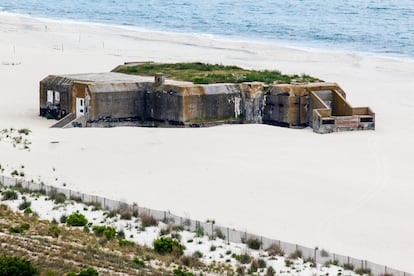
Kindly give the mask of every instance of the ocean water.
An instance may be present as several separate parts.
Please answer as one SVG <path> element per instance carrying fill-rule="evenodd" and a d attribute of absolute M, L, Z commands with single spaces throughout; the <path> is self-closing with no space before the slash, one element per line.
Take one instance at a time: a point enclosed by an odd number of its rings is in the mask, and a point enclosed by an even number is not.
<path fill-rule="evenodd" d="M 215 35 L 222 37 L 256 41 L 271 41 L 293 46 L 318 48 L 343 51 L 360 52 L 414 58 L 414 0 L 263 0 L 259 1 L 237 0 L 119 0 L 30 0 L 22 1 L 0 0 L 0 10 L 15 13 L 27 14 L 37 17 L 93 22 L 131 26 L 156 30 Z"/>

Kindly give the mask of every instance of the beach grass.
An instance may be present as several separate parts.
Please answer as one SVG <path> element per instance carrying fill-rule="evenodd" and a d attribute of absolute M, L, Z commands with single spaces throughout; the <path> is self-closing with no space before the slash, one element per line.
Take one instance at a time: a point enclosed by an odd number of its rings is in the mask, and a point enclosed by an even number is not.
<path fill-rule="evenodd" d="M 297 75 L 298 74 L 290 75 L 284 74 L 277 70 L 248 70 L 237 66 L 231 65 L 211 64 L 198 62 L 188 63 L 162 63 L 142 62 L 144 63 L 129 64 L 123 65 L 115 69 L 116 72 L 138 75 L 153 76 L 157 73 L 164 73 L 167 78 L 175 80 L 192 82 L 195 84 L 231 83 L 252 82 L 256 81 L 268 84 L 274 83 L 313 82 L 321 81 L 319 79 L 305 74 Z"/>

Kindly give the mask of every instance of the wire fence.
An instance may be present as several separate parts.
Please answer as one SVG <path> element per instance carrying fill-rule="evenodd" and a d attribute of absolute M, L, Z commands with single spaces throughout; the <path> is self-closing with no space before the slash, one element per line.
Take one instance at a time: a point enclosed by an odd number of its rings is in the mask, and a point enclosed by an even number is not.
<path fill-rule="evenodd" d="M 221 237 L 228 242 L 243 243 L 250 239 L 254 239 L 260 241 L 260 249 L 266 249 L 273 245 L 277 245 L 286 254 L 292 254 L 300 252 L 304 260 L 311 259 L 318 263 L 324 264 L 328 262 L 342 266 L 349 269 L 369 271 L 373 275 L 414 276 L 414 274 L 412 274 L 381 265 L 368 261 L 329 252 L 323 249 L 311 248 L 278 240 L 268 238 L 243 231 L 241 231 L 217 225 L 213 222 L 203 222 L 174 215 L 168 211 L 162 211 L 138 206 L 138 205 L 110 199 L 103 197 L 83 193 L 66 188 L 56 187 L 40 183 L 33 182 L 5 176 L 0 176 L 0 183 L 7 187 L 19 186 L 31 191 L 39 191 L 45 194 L 49 194 L 52 192 L 63 193 L 67 198 L 76 199 L 86 203 L 97 205 L 104 209 L 111 211 L 114 210 L 129 210 L 137 212 L 138 215 L 143 214 L 151 215 L 156 219 L 171 224 L 183 226 L 186 230 L 193 231 L 201 231 L 205 234 L 211 236 L 217 236 Z"/>

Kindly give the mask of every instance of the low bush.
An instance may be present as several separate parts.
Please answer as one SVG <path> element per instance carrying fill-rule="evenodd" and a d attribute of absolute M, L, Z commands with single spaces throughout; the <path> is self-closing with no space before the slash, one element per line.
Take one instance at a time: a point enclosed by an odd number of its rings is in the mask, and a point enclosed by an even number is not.
<path fill-rule="evenodd" d="M 347 264 L 349 263 L 343 265 L 343 266 L 345 270 L 352 270 L 350 271 L 354 270 L 354 265 L 352 264 Z"/>
<path fill-rule="evenodd" d="M 25 224 L 22 224 L 18 226 L 14 227 L 10 227 L 9 229 L 10 233 L 22 233 L 30 228 L 30 225 L 27 223 L 23 223 Z"/>
<path fill-rule="evenodd" d="M 215 234 L 215 235 L 217 238 L 225 240 L 226 238 L 225 236 L 220 229 L 219 230 L 218 228 L 214 230 Z"/>
<path fill-rule="evenodd" d="M 132 247 L 136 245 L 135 242 L 123 239 L 119 239 L 119 246 L 123 247 L 130 246 Z"/>
<path fill-rule="evenodd" d="M 32 265 L 30 261 L 16 257 L 4 256 L 0 256 L 0 275 L 15 276 L 30 276 L 38 274 L 36 268 Z"/>
<path fill-rule="evenodd" d="M 28 134 L 32 131 L 26 128 L 21 128 L 23 129 L 19 129 L 18 132 L 20 134 L 30 135 Z"/>
<path fill-rule="evenodd" d="M 104 236 L 107 240 L 109 240 L 113 239 L 116 235 L 116 230 L 113 228 L 109 226 L 94 226 L 92 229 L 96 236 L 100 237 Z"/>
<path fill-rule="evenodd" d="M 85 226 L 88 222 L 88 221 L 83 214 L 77 213 L 72 213 L 72 214 L 68 216 L 66 220 L 66 224 L 69 226 Z"/>
<path fill-rule="evenodd" d="M 194 274 L 188 271 L 180 269 L 174 269 L 173 271 L 173 275 L 176 276 L 193 276 Z"/>
<path fill-rule="evenodd" d="M 245 254 L 237 255 L 236 254 L 232 255 L 234 258 L 242 264 L 246 264 L 250 263 L 252 258 L 249 255 Z"/>
<path fill-rule="evenodd" d="M 289 258 L 292 259 L 302 258 L 302 254 L 303 255 L 301 251 L 299 250 L 297 250 L 295 251 L 289 255 Z"/>
<path fill-rule="evenodd" d="M 197 237 L 201 237 L 204 236 L 204 228 L 203 227 L 199 227 L 196 231 L 196 235 Z"/>
<path fill-rule="evenodd" d="M 271 244 L 266 250 L 270 257 L 271 256 L 283 256 L 284 254 L 284 252 L 279 245 L 275 244 Z"/>
<path fill-rule="evenodd" d="M 53 200 L 54 200 L 55 204 L 61 204 L 65 202 L 66 200 L 66 195 L 63 193 L 59 193 L 55 190 L 52 190 L 49 194 L 49 198 Z"/>
<path fill-rule="evenodd" d="M 249 238 L 246 242 L 247 246 L 251 249 L 255 249 L 256 250 L 260 249 L 261 245 L 261 243 L 259 239 L 255 238 Z"/>
<path fill-rule="evenodd" d="M 203 253 L 202 252 L 197 250 L 197 252 L 196 250 L 193 254 L 194 257 L 201 258 L 203 257 Z"/>
<path fill-rule="evenodd" d="M 252 259 L 251 264 L 250 262 L 250 266 L 249 273 L 257 272 L 258 270 L 258 265 L 256 259 Z"/>
<path fill-rule="evenodd" d="M 145 267 L 145 262 L 142 260 L 136 257 L 132 260 L 133 265 L 138 268 L 142 268 Z"/>
<path fill-rule="evenodd" d="M 293 263 L 291 260 L 287 259 L 285 259 L 285 265 L 286 267 L 290 267 L 294 264 Z"/>
<path fill-rule="evenodd" d="M 47 234 L 50 236 L 57 238 L 58 238 L 61 233 L 61 229 L 56 225 L 52 225 L 52 226 L 48 228 Z"/>
<path fill-rule="evenodd" d="M 180 263 L 185 266 L 190 267 L 199 267 L 201 263 L 199 260 L 198 254 L 195 253 L 191 256 L 182 256 L 180 259 Z M 200 251 L 199 253 L 201 253 Z"/>
<path fill-rule="evenodd" d="M 161 237 L 161 238 L 154 240 L 153 244 L 154 246 L 154 250 L 158 253 L 162 254 L 166 254 L 175 253 L 180 256 L 183 255 L 184 251 L 184 246 L 180 244 L 177 240 L 167 237 Z"/>
<path fill-rule="evenodd" d="M 355 269 L 355 273 L 359 274 L 360 275 L 365 275 L 363 274 L 371 275 L 371 270 L 368 268 L 357 268 L 359 269 Z"/>
<path fill-rule="evenodd" d="M 330 267 L 330 265 L 336 265 L 337 267 L 338 263 L 338 260 L 329 260 L 325 262 L 324 265 L 326 267 Z"/>
<path fill-rule="evenodd" d="M 116 237 L 119 239 L 125 239 L 125 232 L 122 230 L 121 230 L 117 232 Z"/>
<path fill-rule="evenodd" d="M 132 218 L 132 213 L 128 210 L 121 210 L 120 213 L 120 218 L 124 220 L 131 220 Z"/>
<path fill-rule="evenodd" d="M 97 276 L 99 275 L 98 271 L 90 267 L 89 268 L 81 270 L 80 272 L 76 274 L 77 273 L 71 272 L 67 273 L 66 276 Z"/>
<path fill-rule="evenodd" d="M 263 259 L 260 258 L 257 260 L 258 268 L 266 268 L 267 266 L 266 261 Z"/>
<path fill-rule="evenodd" d="M 266 274 L 264 275 L 269 276 L 274 276 L 276 273 L 273 267 L 271 266 L 270 265 L 267 269 Z"/>
<path fill-rule="evenodd" d="M 157 226 L 157 222 L 155 218 L 152 215 L 146 214 L 145 213 L 140 215 L 140 219 L 142 227 L 145 228 L 151 226 Z"/>
<path fill-rule="evenodd" d="M 32 214 L 33 212 L 31 208 L 30 207 L 26 208 L 23 212 L 25 214 Z"/>
<path fill-rule="evenodd" d="M 18 194 L 14 191 L 12 190 L 8 190 L 2 193 L 2 196 L 3 194 L 2 200 L 17 200 L 18 198 Z"/>
<path fill-rule="evenodd" d="M 21 204 L 20 203 L 18 207 L 19 209 L 20 210 L 24 210 L 30 207 L 31 206 L 31 202 L 29 201 L 24 200 Z"/>

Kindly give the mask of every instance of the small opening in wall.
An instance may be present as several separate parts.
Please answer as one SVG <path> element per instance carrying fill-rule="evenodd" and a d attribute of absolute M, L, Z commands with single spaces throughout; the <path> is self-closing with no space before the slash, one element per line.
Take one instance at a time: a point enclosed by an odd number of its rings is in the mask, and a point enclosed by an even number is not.
<path fill-rule="evenodd" d="M 328 120 L 322 120 L 322 125 L 328 125 L 335 124 L 335 120 L 331 119 L 326 119 Z"/>
<path fill-rule="evenodd" d="M 363 117 L 365 118 L 360 118 L 360 122 L 362 123 L 367 122 L 373 122 L 373 118 L 371 117 Z"/>

